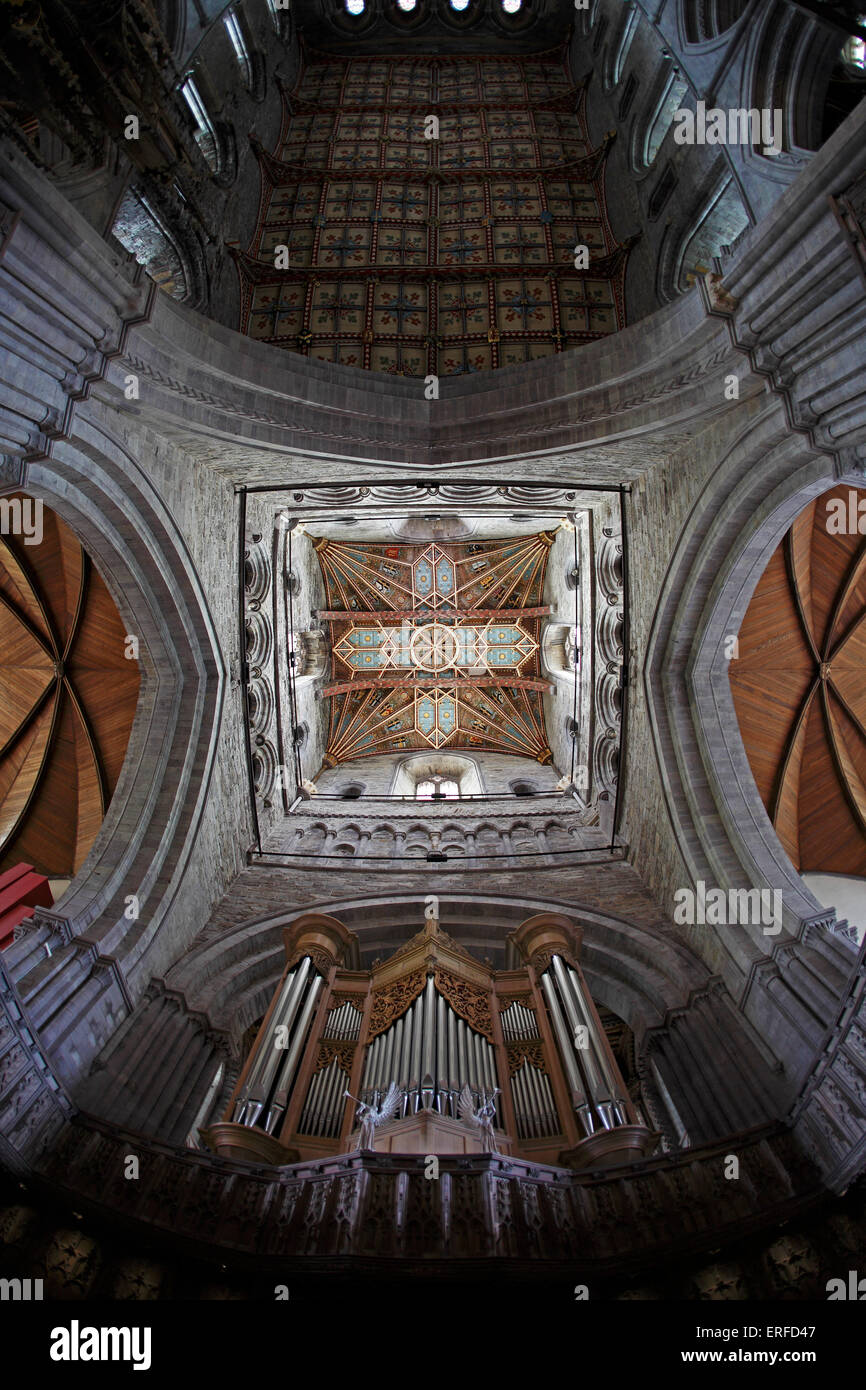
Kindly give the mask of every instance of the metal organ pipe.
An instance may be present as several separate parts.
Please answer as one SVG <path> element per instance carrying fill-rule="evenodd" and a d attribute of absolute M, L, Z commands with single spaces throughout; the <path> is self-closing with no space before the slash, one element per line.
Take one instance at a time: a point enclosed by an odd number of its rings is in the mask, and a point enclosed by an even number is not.
<path fill-rule="evenodd" d="M 445 1001 L 441 995 L 437 995 L 437 1022 L 436 1035 L 437 1057 L 437 1070 L 436 1074 L 437 1092 L 436 1103 L 440 1113 L 446 1113 L 448 1106 L 448 1100 L 447 1093 L 449 1089 L 448 1069 L 447 1024 L 446 1016 Z"/>
<path fill-rule="evenodd" d="M 545 1131 L 543 1112 L 544 1108 L 541 1088 L 539 1082 L 539 1074 L 536 1068 L 530 1063 L 526 1063 L 524 1070 L 528 1083 L 534 1125 L 536 1134 L 540 1137 Z"/>
<path fill-rule="evenodd" d="M 277 1088 L 266 1118 L 265 1128 L 268 1133 L 273 1133 L 287 1105 L 288 1095 L 306 1035 L 319 994 L 324 982 L 321 976 L 316 976 L 310 985 L 301 1014 L 294 1031 L 289 1049 L 282 1062 L 277 1078 Z"/>
<path fill-rule="evenodd" d="M 434 1070 L 434 1035 L 435 1029 L 436 995 L 433 976 L 429 975 L 427 979 L 424 998 L 424 1019 L 423 1042 L 420 1079 L 422 1086 L 428 1077 L 432 1082 Z"/>
<path fill-rule="evenodd" d="M 255 1125 L 267 1101 L 275 1073 L 284 1053 L 275 1046 L 274 1033 L 279 1026 L 291 1030 L 312 964 L 309 957 L 303 957 L 295 969 L 287 975 L 272 1015 L 269 1031 L 260 1038 L 256 1056 L 254 1060 L 241 1097 L 235 1108 L 235 1120 L 250 1127 Z"/>
<path fill-rule="evenodd" d="M 576 1001 L 590 1035 L 593 1040 L 598 1061 L 607 1083 L 611 1097 L 617 1110 L 624 1110 L 619 1079 L 612 1070 L 603 1038 L 599 1033 L 599 1028 L 591 1009 L 587 1008 L 583 995 L 580 978 L 572 968 L 567 966 L 567 975 Z M 627 1119 L 623 1118 L 620 1122 L 625 1123 Z"/>
<path fill-rule="evenodd" d="M 414 1007 L 412 1053 L 412 1064 L 409 1079 L 410 1089 L 413 1093 L 413 1099 L 414 1110 L 418 1109 L 420 1105 L 421 1062 L 423 1043 L 424 1011 L 424 995 L 420 994 L 416 999 Z"/>
<path fill-rule="evenodd" d="M 627 1108 L 623 1100 L 622 1087 L 615 1070 L 611 1066 L 591 1009 L 587 1006 L 579 975 L 558 956 L 554 955 L 549 969 L 542 977 L 542 982 L 554 1022 L 565 1066 L 571 1076 L 570 1060 L 575 1059 L 585 1077 L 593 1111 L 606 1130 L 627 1122 Z M 588 1045 L 584 1048 L 577 1047 L 576 1038 L 579 1027 L 584 1029 Z M 589 1117 L 582 1106 L 576 1105 L 578 1112 L 586 1128 Z M 559 1006 L 560 1000 L 572 1031 L 570 1039 Z"/>
<path fill-rule="evenodd" d="M 552 969 L 560 998 L 564 1007 L 572 1033 L 572 1047 L 575 1051 L 582 1070 L 586 1077 L 589 1094 L 596 1107 L 601 1103 L 609 1102 L 611 1098 L 606 1082 L 597 1061 L 595 1043 L 592 1034 L 587 1025 L 584 1013 L 573 993 L 562 962 L 559 956 L 553 956 Z M 575 1041 L 577 1032 L 580 1027 L 585 1029 L 589 1046 L 585 1048 L 578 1048 Z M 610 1128 L 609 1122 L 604 1126 Z"/>
<path fill-rule="evenodd" d="M 456 1115 L 456 1101 L 459 1090 L 459 1083 L 460 1069 L 457 1044 L 456 1016 L 453 1011 L 448 1009 L 448 1028 L 449 1088 L 451 1103 L 452 1115 Z"/>
<path fill-rule="evenodd" d="M 399 1085 L 408 1085 L 409 1074 L 411 1063 L 411 1051 L 414 1015 L 411 1007 L 403 1016 L 404 1024 L 399 1072 L 395 1079 Z M 407 1109 L 404 1104 L 404 1114 Z"/>
<path fill-rule="evenodd" d="M 396 1044 L 402 1029 L 402 1025 L 398 1028 L 389 1029 L 385 1035 L 386 1040 L 383 1047 L 383 1069 L 382 1073 L 383 1077 L 390 1077 L 392 1074 L 392 1067 Z"/>
<path fill-rule="evenodd" d="M 368 1103 L 384 1095 L 392 1081 L 407 1092 L 402 1112 L 405 1116 L 427 1107 L 456 1118 L 461 1090 L 466 1083 L 479 1099 L 482 1091 L 492 1092 L 497 1085 L 493 1046 L 458 1016 L 436 988 L 434 975 L 429 975 L 423 990 L 403 1014 L 368 1044 L 362 1080 L 362 1099 Z"/>
<path fill-rule="evenodd" d="M 456 1026 L 457 1030 L 458 1059 L 459 1069 L 459 1076 L 463 1081 L 468 1080 L 468 1064 L 466 1044 L 466 1030 L 464 1021 L 458 1017 Z"/>
<path fill-rule="evenodd" d="M 300 1126 L 301 1131 L 315 1134 L 319 1133 L 322 1115 L 321 1095 L 324 1087 L 325 1069 L 320 1069 L 313 1077 L 310 1092 Z"/>
<path fill-rule="evenodd" d="M 553 984 L 554 983 L 546 971 L 541 978 L 541 982 L 551 1014 L 565 1069 L 573 1095 L 573 1102 L 578 1111 L 586 1106 L 586 1095 L 572 1044 Z"/>
<path fill-rule="evenodd" d="M 335 1137 L 342 1114 L 341 1098 L 344 1098 L 345 1076 L 335 1059 L 330 1068 L 330 1076 L 324 1106 L 323 1129 L 326 1137 Z"/>
<path fill-rule="evenodd" d="M 364 1089 L 373 1089 L 375 1078 L 376 1064 L 380 1043 L 381 1034 L 377 1036 L 369 1046 L 366 1054 L 363 1081 L 363 1085 Z"/>

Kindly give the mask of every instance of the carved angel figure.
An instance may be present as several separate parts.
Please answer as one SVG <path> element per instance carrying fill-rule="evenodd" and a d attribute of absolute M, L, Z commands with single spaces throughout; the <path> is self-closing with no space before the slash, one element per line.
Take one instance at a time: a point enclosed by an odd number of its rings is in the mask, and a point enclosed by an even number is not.
<path fill-rule="evenodd" d="M 402 1102 L 404 1090 L 392 1081 L 379 1107 L 359 1101 L 356 1119 L 360 1122 L 360 1132 L 357 1149 L 372 1149 L 375 1130 L 393 1117 Z M 355 1099 L 347 1090 L 344 1095 L 350 1099 Z"/>
<path fill-rule="evenodd" d="M 483 1102 L 476 1111 L 468 1083 L 465 1083 L 458 1101 L 458 1113 L 463 1122 L 478 1128 L 481 1132 L 484 1150 L 488 1152 L 497 1153 L 493 1122 L 495 1114 L 495 1098 L 499 1091 L 498 1087 L 488 1096 L 486 1090 L 482 1092 Z"/>

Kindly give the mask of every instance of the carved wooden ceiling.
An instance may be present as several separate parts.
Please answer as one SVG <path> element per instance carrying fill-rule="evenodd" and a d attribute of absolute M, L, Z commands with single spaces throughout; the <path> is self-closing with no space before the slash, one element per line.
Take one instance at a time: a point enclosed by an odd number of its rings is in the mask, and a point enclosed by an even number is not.
<path fill-rule="evenodd" d="M 861 525 L 866 526 L 866 492 L 842 486 L 821 497 L 802 513 L 772 558 L 752 598 L 740 632 L 738 657 L 730 663 L 731 688 L 749 761 L 766 809 L 788 854 L 798 869 L 866 876 L 866 537 L 857 531 L 859 500 Z M 844 532 L 833 528 L 844 514 Z"/>
<path fill-rule="evenodd" d="M 479 542 L 408 544 L 343 543 L 321 538 L 314 541 L 325 585 L 327 607 L 317 615 L 328 627 L 333 666 L 331 680 L 320 693 L 332 702 L 325 766 L 363 757 L 399 751 L 466 748 L 530 757 L 544 763 L 551 758 L 545 731 L 542 694 L 551 688 L 540 672 L 541 626 L 550 609 L 541 602 L 552 534 Z"/>
<path fill-rule="evenodd" d="M 608 145 L 589 147 L 582 91 L 572 85 L 561 48 L 537 56 L 340 58 L 309 52 L 295 92 L 284 95 L 284 123 L 276 154 L 260 149 L 262 196 L 257 228 L 248 251 L 233 248 L 241 279 L 241 329 L 250 335 L 322 360 L 420 377 L 469 373 L 544 357 L 617 330 L 624 325 L 623 284 L 627 248 L 614 240 L 605 210 L 604 169 Z M 575 252 L 587 247 L 588 265 Z"/>
<path fill-rule="evenodd" d="M 136 708 L 140 680 L 138 662 L 124 657 L 125 628 L 105 585 L 70 529 L 50 510 L 44 507 L 41 544 L 29 544 L 18 536 L 0 535 L 0 871 L 23 860 L 50 877 L 71 877 L 81 866 L 101 825 L 119 776 Z"/>

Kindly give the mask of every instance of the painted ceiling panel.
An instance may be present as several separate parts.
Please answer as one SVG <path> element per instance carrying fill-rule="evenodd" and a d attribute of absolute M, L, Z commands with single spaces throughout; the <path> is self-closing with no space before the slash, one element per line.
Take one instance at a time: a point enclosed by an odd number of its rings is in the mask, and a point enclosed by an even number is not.
<path fill-rule="evenodd" d="M 541 697 L 550 685 L 541 675 L 539 649 L 542 623 L 549 610 L 540 602 L 553 535 L 541 533 L 504 540 L 442 544 L 350 544 L 321 538 L 313 540 L 325 584 L 327 606 L 318 615 L 328 626 L 333 662 L 332 677 L 321 693 L 332 702 L 325 766 L 386 752 L 462 747 L 527 756 L 545 763 L 550 759 Z"/>
<path fill-rule="evenodd" d="M 537 359 L 624 327 L 623 282 L 628 246 L 616 243 L 607 218 L 604 189 L 605 143 L 594 151 L 588 142 L 583 91 L 571 85 L 562 48 L 534 58 L 474 57 L 343 58 L 310 51 L 294 92 L 284 95 L 284 126 L 274 155 L 259 148 L 263 194 L 258 225 L 248 250 L 233 249 L 242 282 L 241 329 L 252 336 L 322 360 L 406 375 L 456 375 Z M 575 262 L 577 246 L 587 247 L 588 261 Z"/>

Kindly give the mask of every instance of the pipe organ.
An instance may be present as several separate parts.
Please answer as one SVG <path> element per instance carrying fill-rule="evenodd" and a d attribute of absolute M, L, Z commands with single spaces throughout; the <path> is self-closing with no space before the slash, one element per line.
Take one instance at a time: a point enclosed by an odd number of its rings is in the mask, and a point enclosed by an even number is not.
<path fill-rule="evenodd" d="M 411 1007 L 386 1030 L 376 1036 L 367 1050 L 363 1073 L 361 1100 L 377 1104 L 393 1080 L 405 1092 L 401 1105 L 401 1115 L 417 1113 L 421 1109 L 433 1109 L 438 1113 L 458 1118 L 458 1103 L 465 1084 L 475 1099 L 498 1088 L 494 1047 L 484 1036 L 470 1027 L 453 1009 L 436 987 L 434 974 L 428 974 L 424 988 Z"/>
<path fill-rule="evenodd" d="M 476 1152 L 481 1148 L 574 1167 L 620 1163 L 652 1151 L 659 1136 L 651 1133 L 635 1111 L 579 966 L 580 929 L 564 915 L 545 913 L 532 917 L 508 938 L 520 968 L 494 972 L 447 935 L 427 908 L 423 929 L 386 960 L 361 971 L 357 938 L 334 917 L 308 913 L 285 931 L 286 967 L 241 1075 L 224 1121 L 204 1135 L 217 1150 L 236 1156 L 279 1164 L 344 1152 L 362 1142 L 395 1152 Z"/>

